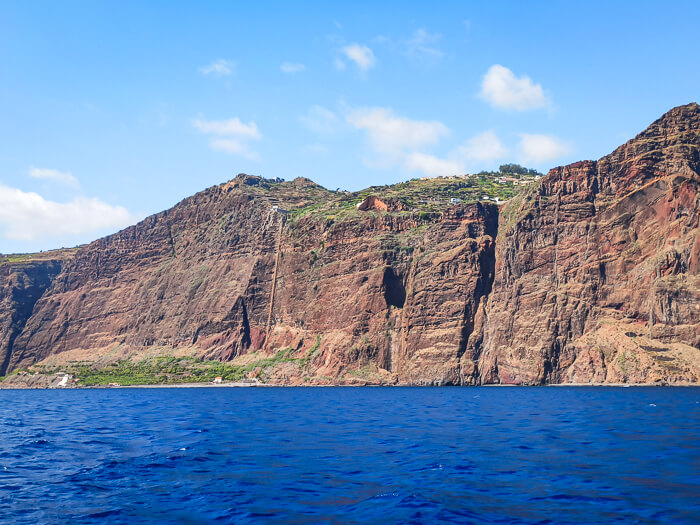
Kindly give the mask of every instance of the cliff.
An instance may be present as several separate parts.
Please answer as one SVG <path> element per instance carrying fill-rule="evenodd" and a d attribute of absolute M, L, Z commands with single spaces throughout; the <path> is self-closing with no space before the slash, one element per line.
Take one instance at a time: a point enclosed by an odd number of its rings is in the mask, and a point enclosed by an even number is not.
<path fill-rule="evenodd" d="M 489 298 L 481 359 L 482 382 L 523 383 L 698 381 L 700 349 L 700 201 L 697 194 L 700 183 L 700 109 L 696 103 L 671 110 L 642 133 L 598 162 L 587 161 L 552 170 L 530 194 L 511 201 L 502 214 L 496 254 L 497 266 L 493 292 Z"/>
<path fill-rule="evenodd" d="M 61 271 L 63 263 L 73 254 L 73 250 L 64 250 L 48 252 L 31 256 L 9 256 L 0 260 L 0 375 L 4 375 L 10 367 L 10 362 L 15 339 L 22 333 L 36 303 L 46 291 L 54 279 Z"/>
<path fill-rule="evenodd" d="M 277 384 L 508 384 L 656 382 L 696 383 L 700 377 L 700 246 L 699 234 L 700 109 L 695 103 L 671 110 L 643 133 L 604 158 L 555 169 L 500 207 L 480 198 L 501 186 L 474 177 L 417 181 L 355 193 L 331 192 L 304 178 L 285 182 L 244 175 L 198 194 L 123 231 L 80 248 L 58 261 L 0 263 L 0 355 L 6 372 L 22 369 L 51 373 L 61 370 L 79 374 L 167 357 L 181 359 L 167 370 L 179 378 L 200 377 L 201 368 L 182 369 L 182 363 L 225 362 L 227 373 Z"/>

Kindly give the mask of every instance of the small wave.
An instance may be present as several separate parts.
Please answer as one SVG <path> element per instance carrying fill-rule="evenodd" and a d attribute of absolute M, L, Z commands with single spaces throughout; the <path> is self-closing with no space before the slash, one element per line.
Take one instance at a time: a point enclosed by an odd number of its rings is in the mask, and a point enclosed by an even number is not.
<path fill-rule="evenodd" d="M 383 492 L 373 496 L 373 499 L 378 499 L 394 497 L 399 497 L 401 493 L 397 492 Z"/>
<path fill-rule="evenodd" d="M 604 502 L 609 502 L 620 501 L 619 498 L 604 496 L 588 496 L 562 493 L 549 496 L 543 496 L 530 498 L 530 501 L 538 501 L 559 500 L 581 502 L 599 503 Z"/>

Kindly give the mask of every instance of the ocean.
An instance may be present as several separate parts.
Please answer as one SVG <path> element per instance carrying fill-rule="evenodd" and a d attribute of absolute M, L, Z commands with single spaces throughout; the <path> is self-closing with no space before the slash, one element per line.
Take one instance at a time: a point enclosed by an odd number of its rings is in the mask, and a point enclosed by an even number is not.
<path fill-rule="evenodd" d="M 64 523 L 356 523 L 521 523 L 700 522 L 700 388 L 629 387 L 311 388 L 130 388 L 58 390 L 0 390 L 0 522 L 6 524 Z"/>

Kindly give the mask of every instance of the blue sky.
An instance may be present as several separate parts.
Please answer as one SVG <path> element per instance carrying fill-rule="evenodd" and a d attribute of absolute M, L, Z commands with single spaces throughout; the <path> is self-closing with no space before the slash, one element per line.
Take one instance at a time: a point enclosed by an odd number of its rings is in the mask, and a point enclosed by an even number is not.
<path fill-rule="evenodd" d="M 243 172 L 288 179 L 304 175 L 327 187 L 353 190 L 422 176 L 496 168 L 504 162 L 516 162 L 545 171 L 557 165 L 603 156 L 643 129 L 671 107 L 700 100 L 700 2 L 383 2 L 354 2 L 339 6 L 316 2 L 201 2 L 35 2 L 2 0 L 0 10 L 0 253 L 23 252 L 85 243 L 173 205 L 191 194 Z"/>

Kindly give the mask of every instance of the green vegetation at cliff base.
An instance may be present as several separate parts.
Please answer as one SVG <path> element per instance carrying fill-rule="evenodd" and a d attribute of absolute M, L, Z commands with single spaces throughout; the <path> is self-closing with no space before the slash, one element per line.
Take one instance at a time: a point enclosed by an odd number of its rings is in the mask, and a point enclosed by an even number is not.
<path fill-rule="evenodd" d="M 245 378 L 245 368 L 216 361 L 209 361 L 187 356 L 183 357 L 164 356 L 136 361 L 124 360 L 116 361 L 102 367 L 97 367 L 94 363 L 84 362 L 74 362 L 58 367 L 50 367 L 39 365 L 32 366 L 29 372 L 37 372 L 49 375 L 61 372 L 72 375 L 80 386 L 89 386 L 108 385 L 113 382 L 124 386 L 133 385 L 196 383 L 212 382 L 216 377 L 221 377 L 223 381 L 239 381 Z"/>
<path fill-rule="evenodd" d="M 317 336 L 315 344 L 301 356 L 296 358 L 294 348 L 284 348 L 271 355 L 250 354 L 251 360 L 244 364 L 235 364 L 197 358 L 190 356 L 159 356 L 136 361 L 126 359 L 113 362 L 103 366 L 90 362 L 73 362 L 60 366 L 34 365 L 25 372 L 52 375 L 59 373 L 64 373 L 73 376 L 79 386 L 94 386 L 107 385 L 116 383 L 123 386 L 136 385 L 155 385 L 211 382 L 220 377 L 222 382 L 242 381 L 252 377 L 264 382 L 265 372 L 283 363 L 292 363 L 304 370 L 319 351 L 321 337 Z"/>

